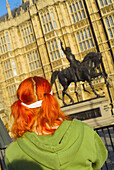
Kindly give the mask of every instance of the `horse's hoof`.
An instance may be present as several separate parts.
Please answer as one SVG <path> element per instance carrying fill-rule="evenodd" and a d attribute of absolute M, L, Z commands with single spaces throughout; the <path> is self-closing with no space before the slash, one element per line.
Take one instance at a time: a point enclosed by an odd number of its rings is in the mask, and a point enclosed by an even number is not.
<path fill-rule="evenodd" d="M 66 105 L 68 104 L 64 103 L 63 102 L 64 106 L 68 106 Z"/>
<path fill-rule="evenodd" d="M 73 105 L 74 101 L 75 100 L 70 100 L 70 104 L 71 102 Z"/>

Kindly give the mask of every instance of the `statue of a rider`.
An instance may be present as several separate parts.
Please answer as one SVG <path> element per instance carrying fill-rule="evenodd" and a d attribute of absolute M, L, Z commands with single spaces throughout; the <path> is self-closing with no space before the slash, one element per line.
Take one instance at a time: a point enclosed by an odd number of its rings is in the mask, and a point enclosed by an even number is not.
<path fill-rule="evenodd" d="M 75 71 L 77 76 L 78 81 L 79 81 L 81 80 L 79 70 L 78 68 L 80 67 L 76 67 L 75 61 L 76 63 L 75 57 L 71 52 L 71 48 L 70 47 L 66 47 L 64 50 L 63 45 L 63 44 L 61 40 L 60 39 L 61 48 L 66 56 L 66 57 L 70 63 L 70 65 L 73 69 L 74 68 Z M 80 62 L 78 61 L 79 66 L 80 64 Z"/>

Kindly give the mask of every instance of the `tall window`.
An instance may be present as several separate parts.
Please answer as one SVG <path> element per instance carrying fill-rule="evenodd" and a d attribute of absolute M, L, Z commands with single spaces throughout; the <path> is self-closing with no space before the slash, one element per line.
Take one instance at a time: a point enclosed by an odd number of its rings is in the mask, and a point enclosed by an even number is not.
<path fill-rule="evenodd" d="M 74 23 L 75 23 L 85 18 L 86 18 L 84 10 L 84 6 L 83 5 L 82 0 L 78 1 L 74 1 L 71 3 L 69 5 L 70 10 L 73 22 Z"/>
<path fill-rule="evenodd" d="M 105 21 L 108 32 L 110 38 L 114 38 L 114 14 L 113 16 L 109 16 L 105 18 Z"/>
<path fill-rule="evenodd" d="M 45 33 L 49 32 L 55 29 L 57 29 L 57 26 L 55 18 L 53 11 L 52 9 L 50 12 L 46 12 L 41 14 L 41 16 L 43 27 Z"/>
<path fill-rule="evenodd" d="M 39 56 L 37 50 L 33 51 L 28 54 L 27 55 L 28 60 L 31 72 L 32 71 L 38 69 L 40 66 L 41 68 L 41 62 L 40 64 Z"/>
<path fill-rule="evenodd" d="M 0 110 L 3 110 L 5 107 L 3 98 L 3 94 L 1 92 L 0 97 Z"/>
<path fill-rule="evenodd" d="M 12 104 L 16 99 L 16 87 L 17 86 L 13 85 L 9 87 L 10 96 Z"/>
<path fill-rule="evenodd" d="M 12 64 L 12 68 L 14 76 L 17 76 L 17 73 L 15 63 L 13 59 L 11 60 Z"/>
<path fill-rule="evenodd" d="M 113 3 L 113 0 L 99 0 L 101 8 L 102 7 L 112 4 L 110 3 Z"/>
<path fill-rule="evenodd" d="M 48 43 L 48 47 L 50 56 L 52 61 L 56 60 L 60 58 L 60 48 L 59 50 L 60 46 L 59 48 L 59 42 L 58 42 L 55 40 L 57 39 L 53 40 L 49 42 Z M 62 53 L 61 54 L 62 56 Z"/>
<path fill-rule="evenodd" d="M 7 51 L 11 51 L 11 45 L 8 33 L 6 33 L 0 36 L 0 50 L 1 54 L 3 54 L 7 52 Z"/>
<path fill-rule="evenodd" d="M 33 42 L 34 42 L 33 30 L 31 25 L 30 24 L 28 25 L 27 26 L 22 28 L 21 30 L 22 32 L 22 36 L 24 41 L 24 45 L 27 45 Z"/>
<path fill-rule="evenodd" d="M 57 25 L 55 20 L 55 16 L 54 15 L 53 10 L 51 10 L 51 15 L 53 26 L 56 30 L 57 29 Z"/>
<path fill-rule="evenodd" d="M 12 78 L 12 77 L 17 75 L 15 64 L 14 60 L 12 59 L 13 60 L 8 60 L 4 62 L 4 68 L 6 76 L 6 79 Z"/>
<path fill-rule="evenodd" d="M 8 33 L 6 33 L 7 44 L 8 46 L 9 51 L 11 51 L 11 45 Z"/>
<path fill-rule="evenodd" d="M 79 43 L 81 51 L 84 51 L 89 49 L 93 47 L 94 47 L 93 41 L 92 38 L 90 31 L 90 29 L 88 28 L 86 29 L 84 29 L 78 32 L 77 31 L 77 36 Z"/>

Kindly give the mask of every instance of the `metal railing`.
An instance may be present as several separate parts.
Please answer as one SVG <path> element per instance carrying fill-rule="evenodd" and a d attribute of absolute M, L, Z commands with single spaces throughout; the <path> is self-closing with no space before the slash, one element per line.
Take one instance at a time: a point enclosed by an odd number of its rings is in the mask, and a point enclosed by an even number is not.
<path fill-rule="evenodd" d="M 105 162 L 105 163 L 101 169 L 102 170 L 114 170 L 114 125 L 110 125 L 108 126 L 97 128 L 95 130 L 101 138 L 105 145 L 108 151 L 108 157 L 106 161 Z"/>
<path fill-rule="evenodd" d="M 1 170 L 7 170 L 7 167 L 5 161 L 5 147 L 4 149 L 0 149 L 0 160 Z"/>
<path fill-rule="evenodd" d="M 4 125 L 1 119 L 0 120 L 0 161 L 1 169 L 3 170 L 7 170 L 7 168 L 5 162 L 5 150 L 7 147 L 12 141 L 12 140 L 7 131 L 7 130 Z"/>

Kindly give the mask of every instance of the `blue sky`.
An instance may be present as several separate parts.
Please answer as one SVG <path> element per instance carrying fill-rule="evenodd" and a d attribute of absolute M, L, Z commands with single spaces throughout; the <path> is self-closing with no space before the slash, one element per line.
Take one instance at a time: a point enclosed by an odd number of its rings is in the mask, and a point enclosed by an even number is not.
<path fill-rule="evenodd" d="M 6 2 L 6 0 L 0 0 L 0 17 L 7 13 Z M 19 7 L 20 3 L 21 5 L 21 0 L 8 0 L 8 2 L 10 6 L 11 10 L 15 8 Z"/>

